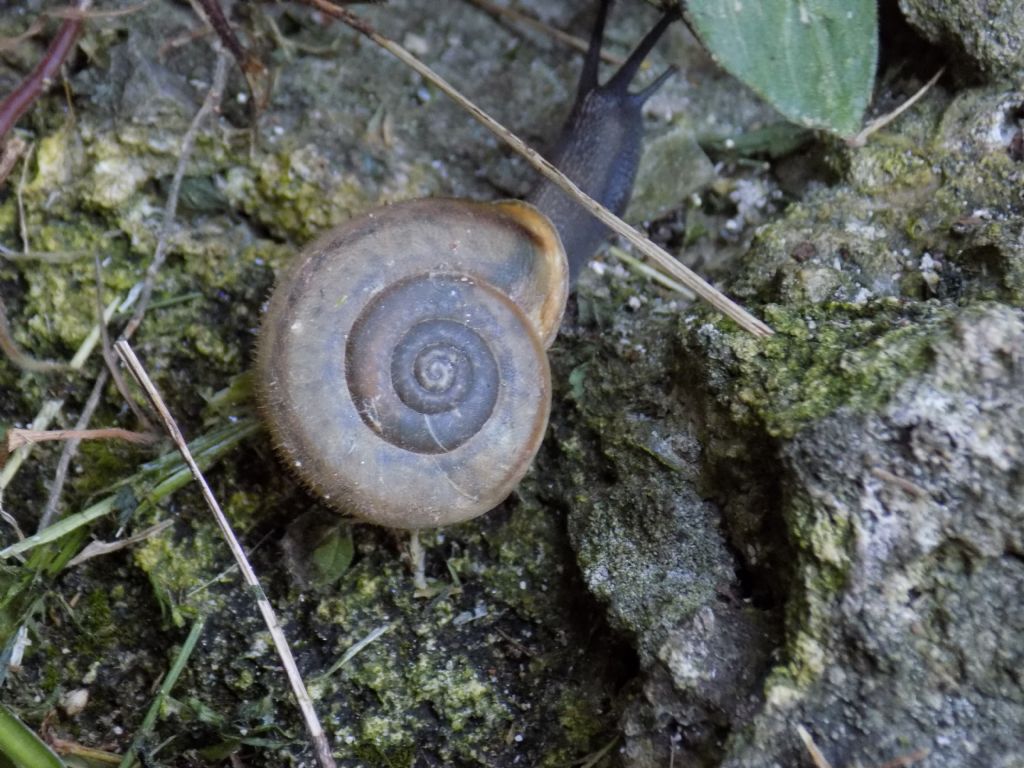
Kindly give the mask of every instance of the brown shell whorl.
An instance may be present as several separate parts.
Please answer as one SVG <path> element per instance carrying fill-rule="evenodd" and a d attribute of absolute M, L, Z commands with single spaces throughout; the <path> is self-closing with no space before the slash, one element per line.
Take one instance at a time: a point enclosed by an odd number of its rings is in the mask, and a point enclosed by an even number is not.
<path fill-rule="evenodd" d="M 257 364 L 260 401 L 276 445 L 300 477 L 333 506 L 371 522 L 398 528 L 422 528 L 454 523 L 479 515 L 500 503 L 524 475 L 543 437 L 550 407 L 550 379 L 544 346 L 556 333 L 567 293 L 566 260 L 552 225 L 531 207 L 517 202 L 489 204 L 449 200 L 420 200 L 379 209 L 336 228 L 305 248 L 275 288 L 260 336 Z"/>

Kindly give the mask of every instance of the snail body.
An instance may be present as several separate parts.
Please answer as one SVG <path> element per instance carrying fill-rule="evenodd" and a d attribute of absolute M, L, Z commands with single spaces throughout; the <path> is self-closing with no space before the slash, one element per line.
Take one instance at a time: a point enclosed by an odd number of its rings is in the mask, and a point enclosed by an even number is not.
<path fill-rule="evenodd" d="M 643 126 L 642 106 L 675 71 L 670 67 L 651 84 L 639 92 L 630 92 L 629 87 L 643 61 L 676 16 L 667 12 L 649 32 L 612 78 L 602 85 L 598 80 L 598 66 L 608 3 L 602 1 L 581 74 L 574 105 L 548 159 L 587 194 L 618 215 L 623 215 L 629 202 L 642 152 Z M 608 237 L 608 228 L 549 180 L 543 179 L 525 198 L 555 223 L 569 260 L 571 281 L 575 282 L 584 266 Z"/>
<path fill-rule="evenodd" d="M 304 248 L 276 285 L 260 332 L 256 367 L 260 403 L 276 447 L 300 478 L 333 507 L 368 521 L 393 528 L 417 529 L 461 522 L 488 511 L 502 501 L 525 474 L 543 438 L 550 410 L 551 388 L 546 350 L 558 332 L 571 281 L 605 236 L 603 227 L 557 189 L 541 184 L 526 201 L 486 203 L 447 199 L 417 200 L 377 209 L 332 229 Z M 666 23 L 664 18 L 606 86 L 597 86 L 597 65 L 607 3 L 602 2 L 596 31 L 587 55 L 576 106 L 557 146 L 553 160 L 586 191 L 619 213 L 626 206 L 636 170 L 642 129 L 640 107 L 653 88 L 631 95 L 626 88 Z M 573 249 L 568 259 L 563 241 Z"/>

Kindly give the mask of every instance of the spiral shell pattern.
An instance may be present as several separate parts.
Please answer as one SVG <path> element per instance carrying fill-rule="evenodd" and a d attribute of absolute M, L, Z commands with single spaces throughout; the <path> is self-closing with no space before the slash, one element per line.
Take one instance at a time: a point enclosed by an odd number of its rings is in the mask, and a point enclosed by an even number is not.
<path fill-rule="evenodd" d="M 261 405 L 277 447 L 301 478 L 330 504 L 347 513 L 392 528 L 425 528 L 457 522 L 479 515 L 501 502 L 524 475 L 543 437 L 550 408 L 550 376 L 544 346 L 558 328 L 567 289 L 565 255 L 551 224 L 531 207 L 520 203 L 485 204 L 451 200 L 424 200 L 379 209 L 327 233 L 304 250 L 275 289 L 260 336 L 257 365 Z"/>

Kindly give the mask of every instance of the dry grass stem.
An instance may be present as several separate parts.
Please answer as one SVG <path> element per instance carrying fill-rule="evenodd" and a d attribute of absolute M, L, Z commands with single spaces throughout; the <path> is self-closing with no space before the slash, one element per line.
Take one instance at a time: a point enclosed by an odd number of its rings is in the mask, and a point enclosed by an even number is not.
<path fill-rule="evenodd" d="M 57 513 L 60 500 L 71 462 L 77 454 L 80 440 L 72 439 L 64 443 L 44 510 L 37 526 L 37 533 L 50 525 Z M 109 378 L 109 371 L 105 368 L 99 374 L 75 425 L 74 430 L 83 431 L 87 429 L 93 415 L 102 397 L 103 391 Z"/>
<path fill-rule="evenodd" d="M 81 20 L 113 18 L 134 14 L 148 7 L 153 4 L 153 0 L 147 0 L 138 4 L 117 9 L 101 10 L 85 10 L 71 6 L 46 10 L 42 12 L 46 16 L 63 19 L 77 19 Z"/>
<path fill-rule="evenodd" d="M 110 542 L 94 541 L 85 546 L 82 551 L 69 561 L 66 567 L 73 567 L 97 557 L 113 553 L 157 535 L 173 525 L 173 520 L 165 520 L 129 537 Z"/>
<path fill-rule="evenodd" d="M 27 220 L 25 215 L 24 198 L 23 194 L 27 179 L 27 174 L 31 158 L 35 148 L 35 144 L 31 143 L 28 148 L 23 161 L 18 184 L 16 188 L 16 199 L 18 215 L 19 231 L 22 243 L 23 253 L 28 254 L 30 249 L 27 226 Z"/>
<path fill-rule="evenodd" d="M 156 437 L 153 433 L 132 431 L 119 428 L 111 428 L 78 430 L 74 429 L 66 430 L 46 430 L 18 429 L 9 429 L 6 434 L 4 447 L 6 451 L 11 452 L 25 445 L 51 441 L 62 441 L 74 439 L 81 440 L 121 440 L 135 444 L 149 445 L 156 441 Z"/>
<path fill-rule="evenodd" d="M 468 2 L 502 21 L 508 21 L 519 24 L 548 36 L 584 54 L 588 51 L 588 41 L 545 23 L 530 15 L 510 7 L 503 6 L 488 0 L 468 0 Z M 618 66 L 625 62 L 626 58 L 602 50 L 600 54 L 601 59 L 608 63 Z"/>
<path fill-rule="evenodd" d="M 219 51 L 211 88 L 183 138 L 179 154 L 179 159 L 165 206 L 158 242 L 144 279 L 122 305 L 126 307 L 131 302 L 140 301 L 131 319 L 122 333 L 123 338 L 130 339 L 141 323 L 149 306 L 155 281 L 166 257 L 167 241 L 175 217 L 181 184 L 198 130 L 206 116 L 218 107 L 226 80 L 227 58 Z M 62 490 L 70 464 L 77 452 L 79 441 L 73 439 L 67 442 L 60 458 L 51 490 L 37 530 L 41 530 L 49 526 L 56 514 Z M 117 367 L 109 365 L 98 378 L 76 425 L 76 430 L 86 430 L 99 403 L 108 377 Z M 120 388 L 123 395 L 134 408 L 134 401 L 129 399 L 126 388 Z M 96 328 L 104 328 L 100 335 L 105 336 L 105 326 L 101 322 Z M 0 476 L 0 494 L 5 485 Z M 110 314 L 104 312 L 104 319 L 109 320 Z M 142 416 L 140 422 L 149 425 Z M 137 410 L 137 418 L 142 415 Z"/>
<path fill-rule="evenodd" d="M 668 289 L 678 293 L 690 300 L 696 298 L 694 293 L 685 286 L 637 259 L 624 250 L 616 246 L 609 246 L 609 253 L 617 259 L 621 261 L 636 272 L 647 277 Z"/>
<path fill-rule="evenodd" d="M 37 261 L 54 264 L 69 263 L 76 261 L 91 254 L 89 251 L 71 251 L 49 252 L 38 251 L 18 252 L 0 244 L 0 256 L 12 262 L 20 262 Z"/>
<path fill-rule="evenodd" d="M 11 37 L 0 37 L 0 52 L 6 52 L 14 49 L 26 40 L 31 38 L 38 34 L 45 27 L 45 21 L 43 15 L 41 14 L 33 19 L 26 31 L 18 35 Z"/>
<path fill-rule="evenodd" d="M 333 675 L 339 670 L 348 664 L 360 653 L 367 647 L 389 631 L 393 625 L 382 625 L 374 629 L 364 637 L 348 648 L 342 656 L 324 672 L 317 676 L 317 680 L 325 680 Z"/>
<path fill-rule="evenodd" d="M 617 734 L 613 739 L 596 752 L 580 763 L 580 768 L 595 768 L 615 746 L 618 742 L 620 737 Z"/>
<path fill-rule="evenodd" d="M 854 147 L 864 146 L 870 136 L 890 123 L 911 107 L 927 93 L 945 72 L 945 66 L 942 66 L 925 85 L 893 111 L 871 121 L 855 136 L 847 141 L 848 145 Z"/>
<path fill-rule="evenodd" d="M 51 41 L 44 55 L 29 74 L 0 102 L 0 140 L 4 139 L 18 121 L 32 106 L 41 94 L 46 91 L 56 78 L 63 64 L 75 47 L 82 28 L 82 21 L 78 19 L 68 19 L 63 22 Z M 87 10 L 91 5 L 93 0 L 78 0 L 76 7 L 81 10 Z"/>
<path fill-rule="evenodd" d="M 38 359 L 27 353 L 15 342 L 7 315 L 6 305 L 0 297 L 0 350 L 12 364 L 21 369 L 33 373 L 49 373 L 68 369 L 67 365 L 60 362 Z"/>
<path fill-rule="evenodd" d="M 437 87 L 497 137 L 528 161 L 530 165 L 574 199 L 600 221 L 629 242 L 663 271 L 683 284 L 716 309 L 732 319 L 741 327 L 757 336 L 769 336 L 774 333 L 770 327 L 723 294 L 598 202 L 586 194 L 573 182 L 553 165 L 466 97 L 443 78 L 400 45 L 380 34 L 360 17 L 326 0 L 303 0 L 304 2 L 341 21 L 389 52 Z"/>
<path fill-rule="evenodd" d="M 796 727 L 796 731 L 808 752 L 809 755 L 816 768 L 832 768 L 831 764 L 825 757 L 815 743 L 811 735 L 803 725 L 799 724 Z"/>
<path fill-rule="evenodd" d="M 323 730 L 284 633 L 251 565 L 221 508 L 193 457 L 181 432 L 158 391 L 127 341 L 122 339 L 115 344 L 116 351 L 159 415 L 167 434 L 171 437 L 201 490 L 202 494 L 238 565 L 244 581 L 254 596 L 284 667 L 321 767 L 332 768 L 336 767 L 326 735 Z"/>
<path fill-rule="evenodd" d="M 0 497 L 32 450 L 33 444 L 29 443 L 17 449 L 8 459 L 0 471 Z M 30 426 L 33 430 L 46 430 L 63 407 L 65 401 L 61 398 L 45 401 Z M 72 370 L 80 370 L 94 349 L 99 339 L 99 327 L 95 327 L 82 343 L 67 367 Z M 103 321 L 108 322 L 122 301 L 116 300 L 107 305 L 104 312 Z"/>
<path fill-rule="evenodd" d="M 133 315 L 122 332 L 122 338 L 130 339 L 142 322 L 149 307 L 156 278 L 166 259 L 169 235 L 175 219 L 181 186 L 196 137 L 202 124 L 208 115 L 218 110 L 226 82 L 228 58 L 222 50 L 218 50 L 211 87 L 202 105 L 196 114 L 182 139 L 179 151 L 179 160 L 170 187 L 164 209 L 162 225 L 153 257 L 147 268 L 139 300 Z"/>
<path fill-rule="evenodd" d="M 132 411 L 137 422 L 141 427 L 143 431 L 152 431 L 152 425 L 138 403 L 132 398 L 118 365 L 112 347 L 107 324 L 101 321 L 97 323 L 100 330 L 101 352 L 108 372 L 115 386 Z M 98 253 L 93 253 L 96 312 L 98 318 L 102 318 L 103 308 L 103 293 L 102 270 Z"/>

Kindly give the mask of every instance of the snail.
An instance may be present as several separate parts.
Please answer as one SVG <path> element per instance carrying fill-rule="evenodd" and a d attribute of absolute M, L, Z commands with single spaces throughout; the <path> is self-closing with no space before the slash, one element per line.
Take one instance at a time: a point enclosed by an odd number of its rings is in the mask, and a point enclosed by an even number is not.
<path fill-rule="evenodd" d="M 607 234 L 602 224 L 550 183 L 541 183 L 523 202 L 422 199 L 379 208 L 330 230 L 303 249 L 276 284 L 259 335 L 256 370 L 261 407 L 278 451 L 304 482 L 334 508 L 379 525 L 413 530 L 456 523 L 478 516 L 502 502 L 528 470 L 546 429 L 552 395 L 546 351 L 557 333 L 571 283 Z M 620 215 L 628 202 L 640 155 L 643 103 L 671 73 L 671 69 L 638 94 L 627 90 L 639 66 L 673 17 L 667 13 L 607 84 L 598 84 L 598 64 L 608 1 L 603 0 L 583 68 L 575 104 L 550 159 L 587 192 Z"/>

